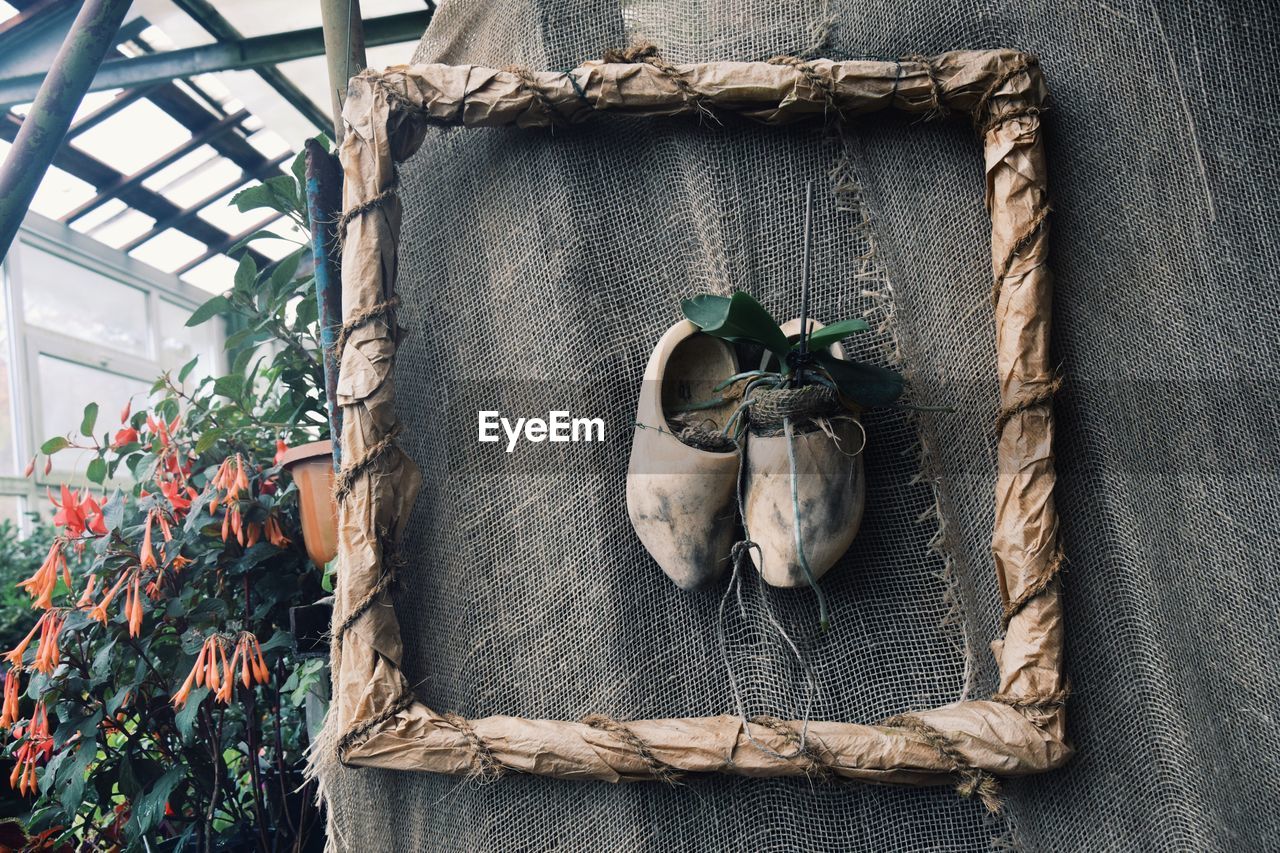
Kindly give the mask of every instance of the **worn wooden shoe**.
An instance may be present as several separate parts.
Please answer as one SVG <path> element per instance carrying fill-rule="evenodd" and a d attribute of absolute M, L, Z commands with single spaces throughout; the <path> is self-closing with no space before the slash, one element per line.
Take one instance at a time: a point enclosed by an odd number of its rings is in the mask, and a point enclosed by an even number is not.
<path fill-rule="evenodd" d="M 739 371 L 731 344 L 702 333 L 689 321 L 681 321 L 667 331 L 655 348 L 647 365 L 640 393 L 626 488 L 628 514 L 638 537 L 668 577 L 682 589 L 692 589 L 712 582 L 724 572 L 736 532 L 736 486 L 741 460 L 740 450 L 721 432 L 739 401 L 723 397 L 713 388 Z"/>
<path fill-rule="evenodd" d="M 845 553 L 858 532 L 865 504 L 865 477 L 861 451 L 866 437 L 851 412 L 841 406 L 835 392 L 819 385 L 793 391 L 757 391 L 751 410 L 751 426 L 746 455 L 744 522 L 748 538 L 760 547 L 752 556 L 767 583 L 777 587 L 800 587 L 825 574 Z M 792 411 L 796 495 L 793 501 L 791 466 L 782 415 Z M 797 550 L 795 505 L 799 504 L 799 538 L 812 578 L 806 573 Z M 800 320 L 786 322 L 781 329 L 793 340 L 799 336 Z M 830 349 L 837 358 L 845 358 L 838 343 Z M 811 331 L 823 325 L 811 320 Z"/>

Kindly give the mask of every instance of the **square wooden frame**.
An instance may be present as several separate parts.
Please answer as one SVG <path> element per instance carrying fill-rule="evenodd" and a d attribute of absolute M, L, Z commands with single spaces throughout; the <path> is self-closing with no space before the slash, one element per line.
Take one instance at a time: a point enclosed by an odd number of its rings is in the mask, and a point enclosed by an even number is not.
<path fill-rule="evenodd" d="M 352 79 L 345 112 L 348 132 L 340 150 L 345 175 L 342 265 L 344 324 L 340 338 L 338 400 L 344 412 L 344 466 L 338 476 L 340 567 L 334 619 L 333 668 L 334 698 L 325 734 L 341 760 L 350 765 L 461 774 L 525 773 L 613 781 L 671 778 L 681 773 L 724 772 L 758 776 L 809 775 L 934 785 L 951 780 L 994 805 L 992 776 L 1038 773 L 1061 765 L 1072 753 L 1065 737 L 1062 604 L 1057 574 L 1061 561 L 1054 496 L 1052 396 L 1057 384 L 1049 363 L 1050 288 L 1045 164 L 1040 115 L 1048 93 L 1037 61 L 1025 53 L 1001 50 L 952 52 L 929 58 L 844 62 L 781 57 L 766 63 L 667 64 L 651 51 L 636 51 L 566 72 L 501 71 L 473 66 L 401 66 Z M 395 444 L 394 383 L 394 295 L 401 217 L 395 166 L 418 149 L 428 125 L 541 127 L 610 112 L 647 116 L 729 110 L 772 124 L 819 116 L 838 121 L 885 108 L 920 114 L 962 113 L 971 116 L 984 147 L 987 205 L 990 212 L 1000 398 L 994 563 L 1005 606 L 1005 639 L 996 645 L 1001 687 L 995 696 L 892 718 L 879 725 L 812 721 L 806 748 L 797 748 L 798 722 L 744 722 L 730 716 L 621 722 L 600 716 L 581 721 L 531 720 L 501 716 L 468 720 L 434 711 L 416 700 L 400 670 L 402 646 L 389 588 L 403 559 L 396 548 L 422 478 L 415 465 Z"/>

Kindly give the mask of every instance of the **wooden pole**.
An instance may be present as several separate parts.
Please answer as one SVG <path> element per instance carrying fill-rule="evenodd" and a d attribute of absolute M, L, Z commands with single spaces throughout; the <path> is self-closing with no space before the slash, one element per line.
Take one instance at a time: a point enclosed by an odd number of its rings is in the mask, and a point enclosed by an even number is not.
<path fill-rule="evenodd" d="M 359 0 L 321 0 L 321 11 L 334 123 L 334 142 L 340 142 L 344 134 L 341 114 L 346 95 L 348 80 L 367 66 L 363 25 Z"/>

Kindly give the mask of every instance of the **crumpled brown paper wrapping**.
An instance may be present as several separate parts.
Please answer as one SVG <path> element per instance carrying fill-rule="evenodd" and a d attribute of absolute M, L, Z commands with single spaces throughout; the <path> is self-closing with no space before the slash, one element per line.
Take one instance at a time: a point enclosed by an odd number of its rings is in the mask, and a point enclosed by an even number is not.
<path fill-rule="evenodd" d="M 896 727 L 818 721 L 809 724 L 810 754 L 786 760 L 759 748 L 736 717 L 631 721 L 626 726 L 649 749 L 649 760 L 617 733 L 578 722 L 492 717 L 467 721 L 439 714 L 412 698 L 400 667 L 402 648 L 396 615 L 385 592 L 335 641 L 330 732 L 334 738 L 350 733 L 343 756 L 352 765 L 461 774 L 503 770 L 612 782 L 655 778 L 667 770 L 768 776 L 809 774 L 816 758 L 838 776 L 883 782 L 938 783 L 952 778 L 957 761 L 1002 775 L 1037 773 L 1061 765 L 1072 754 L 1064 733 L 1063 614 L 1056 578 L 1057 519 L 1053 498 L 1052 411 L 1047 399 L 1053 380 L 1049 361 L 1050 279 L 1047 267 L 1046 174 L 1038 111 L 1047 95 L 1039 67 L 1015 51 L 951 52 L 923 61 L 813 61 L 805 68 L 773 63 L 723 63 L 675 66 L 680 81 L 656 65 L 587 63 L 567 73 L 502 71 L 472 66 L 402 66 L 352 79 L 344 115 L 349 128 L 341 148 L 346 211 L 381 197 L 381 203 L 349 222 L 343 253 L 343 309 L 348 322 L 375 309 L 394 294 L 402 208 L 393 193 L 396 164 L 418 148 L 427 123 L 533 127 L 580 121 L 600 111 L 659 116 L 730 110 L 769 123 L 891 109 L 913 112 L 974 112 L 985 145 L 986 199 L 992 221 L 992 252 L 996 286 L 997 365 L 1005 416 L 1000 436 L 993 553 L 1005 602 L 1041 590 L 1011 616 L 1003 644 L 997 644 L 1003 701 L 967 701 L 914 715 L 948 739 L 950 757 L 919 733 Z M 340 510 L 340 571 L 333 624 L 340 627 L 352 608 L 375 590 L 422 481 L 416 465 L 397 448 L 361 461 L 398 427 L 394 412 L 394 319 L 389 312 L 352 330 L 342 356 L 338 396 L 345 413 L 345 465 L 361 467 Z M 752 724 L 751 736 L 776 753 L 789 754 L 794 745 L 772 728 Z"/>

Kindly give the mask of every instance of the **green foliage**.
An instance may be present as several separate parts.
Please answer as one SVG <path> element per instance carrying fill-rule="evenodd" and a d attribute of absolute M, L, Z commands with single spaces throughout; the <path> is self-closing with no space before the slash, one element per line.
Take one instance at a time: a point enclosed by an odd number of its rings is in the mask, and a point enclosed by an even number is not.
<path fill-rule="evenodd" d="M 853 334 L 869 330 L 867 323 L 860 319 L 848 319 L 812 332 L 805 341 L 802 337 L 791 343 L 770 313 L 747 293 L 739 291 L 728 297 L 705 294 L 681 301 L 684 315 L 705 333 L 731 342 L 758 344 L 778 360 L 777 376 L 788 384 L 801 385 L 816 382 L 834 387 L 848 401 L 863 409 L 893 404 L 902 394 L 905 384 L 898 373 L 876 365 L 836 358 L 828 351 L 832 345 Z"/>
<path fill-rule="evenodd" d="M 300 271 L 309 248 L 300 243 L 296 251 L 264 270 L 246 253 L 228 290 L 197 309 L 188 326 L 227 317 L 229 373 L 192 382 L 196 360 L 158 378 L 148 400 L 130 400 L 117 427 L 105 427 L 97 403 L 87 406 L 77 432 L 47 439 L 41 451 L 48 455 L 70 448 L 92 451 L 84 474 L 100 492 L 61 492 L 56 526 L 23 541 L 0 525 L 0 637 L 13 649 L 40 617 L 54 619 L 56 640 L 39 635 L 8 675 L 22 686 L 7 754 L 36 753 L 26 829 L 79 849 L 166 850 L 317 849 L 323 838 L 302 772 L 307 736 L 303 699 L 327 678 L 322 661 L 298 657 L 289 634 L 289 608 L 320 599 L 322 576 L 302 549 L 297 490 L 275 461 L 280 440 L 290 445 L 328 437 L 313 277 Z M 221 690 L 188 683 L 203 647 L 223 648 L 228 657 L 257 644 L 264 670 Z M 305 225 L 304 187 L 296 169 L 236 195 L 238 209 L 269 208 Z M 14 587 L 23 578 L 39 579 L 53 546 L 67 561 L 71 586 L 57 580 L 49 607 L 32 610 L 32 596 Z M 101 412 L 115 412 L 124 401 L 102 400 Z M 56 664 L 46 659 L 49 642 L 60 650 Z M 47 733 L 39 725 L 41 709 L 48 712 Z"/>

